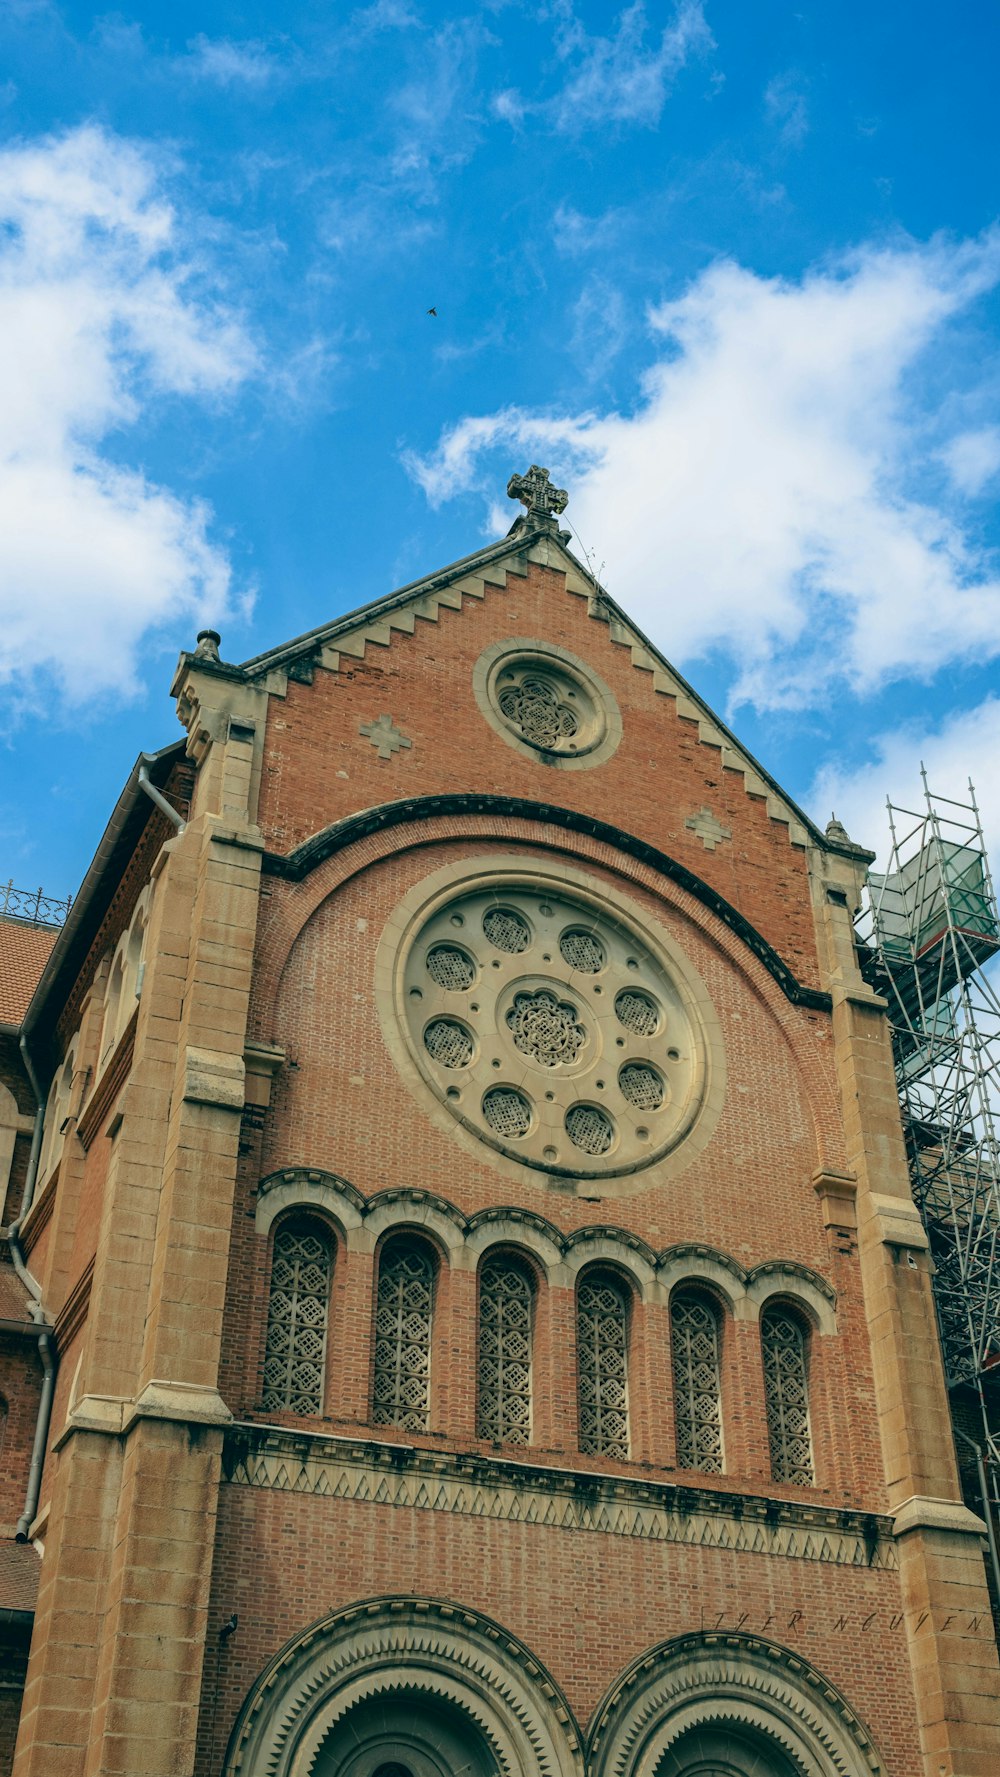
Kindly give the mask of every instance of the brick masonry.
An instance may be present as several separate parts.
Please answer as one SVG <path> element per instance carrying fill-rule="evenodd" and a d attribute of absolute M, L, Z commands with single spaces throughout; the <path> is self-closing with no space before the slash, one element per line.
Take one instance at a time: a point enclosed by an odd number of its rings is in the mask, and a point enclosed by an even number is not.
<path fill-rule="evenodd" d="M 364 1598 L 418 1595 L 484 1613 L 521 1641 L 564 1695 L 582 1736 L 600 1700 L 632 1660 L 663 1641 L 712 1628 L 762 1636 L 817 1670 L 864 1726 L 883 1777 L 988 1777 L 1000 1752 L 996 1664 L 978 1536 L 960 1503 L 923 1249 L 912 1227 L 884 1023 L 855 970 L 847 905 L 859 865 L 783 815 L 635 657 L 599 606 L 570 591 L 549 543 L 491 585 L 356 651 L 323 649 L 286 679 L 245 677 L 184 656 L 178 683 L 188 738 L 189 823 L 179 836 L 154 815 L 93 936 L 80 977 L 52 1016 L 65 1047 L 80 1029 L 74 1095 L 61 1150 L 24 1234 L 61 1341 L 62 1365 L 36 1535 L 47 1549 L 14 1777 L 221 1771 L 240 1708 L 270 1660 L 311 1624 Z M 375 987 L 380 942 L 402 899 L 434 871 L 510 855 L 580 872 L 679 945 L 706 986 L 721 1028 L 728 1082 L 716 1129 L 684 1169 L 654 1166 L 626 1189 L 595 1179 L 574 1189 L 497 1155 L 431 1105 L 391 1059 Z M 471 681 L 483 651 L 515 634 L 570 651 L 609 686 L 623 715 L 622 744 L 594 769 L 559 770 L 510 746 L 479 712 Z M 306 1419 L 260 1408 L 277 1181 L 301 1191 L 335 1245 L 323 1411 Z M 536 1279 L 531 1449 L 499 1451 L 476 1435 L 477 1274 L 492 1218 L 509 1211 L 497 1240 L 522 1252 Z M 435 1268 L 430 1430 L 421 1434 L 371 1426 L 373 1294 L 382 1243 L 400 1226 L 430 1242 Z M 630 1461 L 578 1454 L 573 1267 L 593 1261 L 616 1267 L 629 1292 Z M 678 1470 L 669 1353 L 669 1288 L 688 1273 L 720 1301 L 726 1473 L 715 1477 Z M 757 1310 L 769 1289 L 798 1298 L 808 1319 L 815 1487 L 771 1480 Z M 107 959 L 152 874 L 144 985 L 136 1019 L 102 1069 L 96 1057 Z M 405 819 L 334 845 L 314 868 L 281 869 L 293 849 L 349 816 L 405 800 Z M 444 813 L 422 798 L 497 795 L 571 810 L 577 826 L 453 805 Z M 797 1002 L 712 901 L 713 892 L 757 931 L 808 994 Z M 329 1483 L 332 1447 L 368 1453 L 375 1484 Z M 706 886 L 707 897 L 606 835 L 613 827 L 667 856 Z M 363 730 L 386 713 L 410 747 L 376 748 Z M 501 1517 L 475 1506 L 476 1494 L 502 1475 L 510 1495 Z M 253 1470 L 239 1452 L 269 1435 L 280 1455 Z M 414 1493 L 377 1492 L 382 1473 L 423 1477 Z M 628 1535 L 594 1516 L 598 1506 L 630 1515 Z"/>

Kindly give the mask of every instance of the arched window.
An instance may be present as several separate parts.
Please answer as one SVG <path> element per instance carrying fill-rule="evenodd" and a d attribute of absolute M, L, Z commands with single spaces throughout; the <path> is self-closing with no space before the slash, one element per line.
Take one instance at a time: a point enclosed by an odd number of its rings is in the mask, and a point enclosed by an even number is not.
<path fill-rule="evenodd" d="M 64 1143 L 64 1125 L 70 1110 L 78 1033 L 74 1037 L 62 1066 L 52 1079 L 46 1106 L 44 1132 L 38 1175 L 39 1182 L 45 1182 L 61 1155 Z"/>
<path fill-rule="evenodd" d="M 481 1272 L 479 1314 L 478 1405 L 478 1436 L 495 1441 L 527 1446 L 531 1433 L 532 1288 L 525 1265 L 505 1254 L 497 1254 L 486 1261 Z"/>
<path fill-rule="evenodd" d="M 105 1005 L 100 1048 L 100 1063 L 103 1064 L 114 1048 L 118 1027 L 124 978 L 124 952 L 120 945 L 112 964 L 105 1000 Z"/>
<path fill-rule="evenodd" d="M 580 1449 L 585 1453 L 605 1454 L 627 1460 L 629 1453 L 627 1350 L 628 1330 L 628 1306 L 625 1288 L 614 1278 L 605 1274 L 588 1274 L 580 1284 L 577 1302 L 577 1323 Z"/>
<path fill-rule="evenodd" d="M 273 1250 L 264 1376 L 263 1407 L 309 1415 L 319 1414 L 322 1410 L 333 1243 L 325 1231 L 310 1224 L 286 1224 L 276 1233 Z"/>
<path fill-rule="evenodd" d="M 782 1305 L 776 1304 L 765 1309 L 761 1319 L 761 1337 L 772 1476 L 776 1480 L 812 1485 L 814 1480 L 808 1401 L 806 1337 L 799 1316 Z"/>
<path fill-rule="evenodd" d="M 380 1262 L 376 1304 L 373 1421 L 414 1431 L 427 1431 L 430 1418 L 431 1331 L 433 1296 L 433 1264 L 428 1250 L 421 1243 L 396 1238 L 383 1249 Z"/>
<path fill-rule="evenodd" d="M 701 1295 L 687 1292 L 675 1295 L 671 1304 L 671 1330 L 678 1467 L 709 1473 L 723 1473 L 719 1322 L 715 1306 Z"/>

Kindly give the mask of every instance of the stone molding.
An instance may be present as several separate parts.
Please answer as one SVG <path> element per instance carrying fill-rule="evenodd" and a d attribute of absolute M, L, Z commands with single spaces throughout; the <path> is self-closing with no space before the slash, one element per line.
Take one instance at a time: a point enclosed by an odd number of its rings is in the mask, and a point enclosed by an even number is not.
<path fill-rule="evenodd" d="M 521 1642 L 480 1613 L 440 1600 L 386 1598 L 364 1601 L 312 1625 L 286 1645 L 256 1681 L 234 1729 L 223 1770 L 225 1777 L 308 1777 L 331 1730 L 354 1707 L 375 1696 L 404 1691 L 412 1698 L 450 1706 L 470 1719 L 486 1739 L 502 1777 L 583 1777 L 582 1745 L 572 1715 L 560 1691 Z"/>
<path fill-rule="evenodd" d="M 522 1461 L 419 1450 L 412 1445 L 346 1438 L 238 1421 L 226 1434 L 223 1472 L 229 1485 L 540 1526 L 571 1531 L 870 1569 L 896 1571 L 897 1563 L 891 1520 L 836 1508 L 567 1469 Z"/>
<path fill-rule="evenodd" d="M 900 1506 L 894 1514 L 894 1535 L 898 1538 L 915 1530 L 935 1530 L 984 1538 L 987 1534 L 987 1527 L 983 1520 L 961 1502 L 920 1495 L 914 1495 Z"/>
<path fill-rule="evenodd" d="M 802 984 L 765 938 L 725 898 L 693 872 L 650 843 L 593 816 L 532 799 L 496 794 L 447 792 L 384 803 L 345 817 L 316 833 L 286 854 L 264 851 L 261 871 L 299 883 L 329 858 L 373 834 L 422 820 L 464 815 L 512 818 L 582 833 L 624 855 L 640 861 L 681 888 L 715 915 L 751 952 L 773 978 L 790 1004 L 830 1012 L 832 1001 L 829 992 Z"/>
<path fill-rule="evenodd" d="M 597 1710 L 590 1736 L 589 1771 L 596 1777 L 644 1777 L 660 1768 L 665 1753 L 688 1731 L 716 1724 L 755 1729 L 778 1745 L 800 1777 L 880 1777 L 885 1768 L 867 1730 L 836 1687 L 799 1655 L 774 1642 L 747 1634 L 705 1634 L 682 1636 L 646 1653 L 617 1681 Z"/>
<path fill-rule="evenodd" d="M 480 656 L 473 670 L 472 687 L 480 712 L 493 730 L 512 748 L 535 763 L 558 769 L 580 769 L 601 765 L 612 756 L 621 741 L 623 730 L 621 711 L 613 692 L 589 664 L 563 647 L 551 642 L 528 638 L 512 638 L 489 645 Z M 496 703 L 495 681 L 503 666 L 514 666 L 527 660 L 544 670 L 547 663 L 570 677 L 593 705 L 595 733 L 576 754 L 548 751 L 525 741 L 502 715 Z"/>
<path fill-rule="evenodd" d="M 537 1213 L 513 1206 L 491 1206 L 466 1217 L 447 1198 L 409 1186 L 380 1192 L 368 1199 L 343 1177 L 312 1168 L 286 1168 L 266 1176 L 257 1186 L 255 1220 L 257 1234 L 266 1235 L 280 1216 L 295 1209 L 316 1209 L 334 1222 L 349 1250 L 370 1253 L 386 1231 L 405 1227 L 432 1234 L 455 1269 L 475 1270 L 490 1246 L 520 1246 L 537 1260 L 549 1286 L 571 1287 L 578 1272 L 595 1261 L 613 1262 L 631 1278 L 642 1300 L 665 1302 L 670 1292 L 683 1283 L 705 1281 L 715 1285 L 736 1319 L 755 1321 L 768 1300 L 778 1295 L 799 1304 L 820 1336 L 836 1334 L 836 1292 L 828 1281 L 809 1267 L 792 1260 L 771 1259 L 747 1270 L 728 1254 L 702 1243 L 676 1243 L 657 1252 L 637 1234 L 603 1223 L 564 1232 Z"/>
<path fill-rule="evenodd" d="M 123 1396 L 85 1395 L 71 1406 L 64 1426 L 52 1446 L 55 1451 L 61 1449 L 76 1432 L 84 1431 L 117 1437 L 127 1434 L 139 1420 L 158 1419 L 184 1424 L 226 1428 L 233 1424 L 233 1416 L 216 1390 L 186 1383 L 152 1379 L 135 1400 Z"/>

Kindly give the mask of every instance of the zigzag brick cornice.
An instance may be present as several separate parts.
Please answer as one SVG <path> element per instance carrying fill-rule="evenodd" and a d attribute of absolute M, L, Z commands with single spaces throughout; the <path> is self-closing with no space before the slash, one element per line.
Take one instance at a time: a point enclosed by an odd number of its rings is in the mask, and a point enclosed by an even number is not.
<path fill-rule="evenodd" d="M 790 844 L 861 855 L 856 847 L 832 844 L 782 790 L 575 557 L 550 533 L 522 531 L 377 601 L 233 669 L 223 666 L 216 669 L 263 681 L 271 691 L 281 696 L 289 677 L 310 680 L 315 669 L 339 672 L 342 663 L 363 660 L 369 647 L 389 648 L 397 635 L 414 633 L 417 620 L 437 623 L 441 610 L 461 610 L 465 598 L 481 600 L 491 591 L 506 591 L 508 573 L 523 578 L 532 564 L 548 568 L 564 577 L 567 594 L 586 599 L 590 617 L 606 625 L 612 644 L 628 649 L 633 668 L 651 675 L 654 692 L 672 700 L 677 718 L 695 723 L 700 743 L 719 751 L 722 768 L 742 774 L 746 794 L 764 800 L 769 819 L 786 827 Z"/>
<path fill-rule="evenodd" d="M 314 835 L 287 854 L 264 852 L 261 869 L 268 874 L 299 882 L 335 853 L 372 834 L 417 820 L 466 814 L 517 817 L 586 834 L 652 867 L 697 899 L 737 936 L 770 974 L 792 1005 L 830 1012 L 833 1004 L 829 993 L 803 985 L 758 930 L 721 895 L 699 877 L 653 845 L 613 825 L 571 809 L 527 799 L 495 794 L 449 792 L 380 804 L 344 818 Z"/>
<path fill-rule="evenodd" d="M 898 1562 L 888 1517 L 675 1484 L 606 1476 L 477 1455 L 429 1452 L 404 1444 L 352 1439 L 241 1421 L 226 1433 L 223 1470 L 228 1485 L 305 1494 L 315 1497 L 541 1526 L 576 1533 L 591 1533 L 853 1567 L 895 1570 Z"/>
<path fill-rule="evenodd" d="M 589 1224 L 565 1233 L 540 1214 L 517 1206 L 493 1205 L 465 1216 L 452 1202 L 437 1193 L 408 1185 L 375 1192 L 369 1199 L 348 1180 L 320 1168 L 284 1168 L 262 1178 L 257 1187 L 257 1199 L 265 1199 L 275 1190 L 301 1185 L 314 1188 L 305 1194 L 310 1201 L 316 1186 L 349 1204 L 362 1221 L 382 1207 L 398 1205 L 402 1210 L 432 1208 L 465 1239 L 488 1225 L 502 1225 L 505 1238 L 518 1228 L 537 1234 L 562 1257 L 580 1246 L 605 1241 L 642 1258 L 653 1272 L 674 1272 L 678 1262 L 688 1258 L 710 1261 L 724 1269 L 742 1288 L 749 1288 L 759 1279 L 772 1278 L 802 1281 L 814 1289 L 834 1308 L 837 1300 L 836 1290 L 820 1273 L 797 1261 L 782 1259 L 767 1260 L 748 1270 L 729 1254 L 705 1243 L 676 1243 L 657 1251 L 634 1232 L 609 1224 Z"/>

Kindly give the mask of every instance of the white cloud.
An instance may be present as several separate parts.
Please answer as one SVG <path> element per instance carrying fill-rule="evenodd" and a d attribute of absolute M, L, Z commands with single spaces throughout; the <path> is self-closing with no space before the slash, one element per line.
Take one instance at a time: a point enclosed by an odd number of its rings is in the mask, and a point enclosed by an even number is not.
<path fill-rule="evenodd" d="M 873 738 L 868 761 L 853 769 L 830 763 L 818 773 L 806 804 L 822 826 L 834 810 L 854 840 L 878 852 L 881 866 L 886 863 L 890 844 L 886 800 L 919 816 L 924 807 L 920 768 L 923 762 L 932 794 L 966 804 L 971 777 L 982 817 L 988 852 L 1000 860 L 1000 779 L 995 766 L 1000 753 L 1000 698 L 990 697 L 975 708 L 954 712 L 934 728 L 916 722 Z M 900 835 L 908 830 L 904 821 L 896 826 Z"/>
<path fill-rule="evenodd" d="M 200 34 L 188 43 L 189 54 L 184 66 L 192 76 L 224 86 L 262 87 L 270 83 L 279 66 L 268 46 L 259 40 L 239 42 L 224 38 L 210 39 L 204 34 Z"/>
<path fill-rule="evenodd" d="M 569 74 L 551 111 L 555 128 L 573 134 L 598 124 L 627 123 L 653 128 L 659 121 L 671 82 L 692 56 L 714 47 L 700 0 L 679 0 L 673 19 L 656 40 L 649 41 L 647 16 L 642 0 L 635 0 L 620 13 L 613 35 L 590 36 L 575 17 L 569 0 L 562 0 L 552 9 L 560 24 L 556 50 L 569 66 Z"/>
<path fill-rule="evenodd" d="M 808 132 L 809 124 L 807 100 L 800 83 L 792 72 L 776 76 L 768 83 L 764 93 L 765 114 L 769 122 L 776 127 L 783 141 L 790 146 L 799 146 Z"/>
<path fill-rule="evenodd" d="M 594 127 L 618 124 L 656 128 L 672 83 L 689 60 L 714 48 L 714 40 L 704 17 L 702 0 L 677 0 L 674 18 L 657 37 L 650 37 L 644 0 L 635 0 L 619 14 L 612 32 L 608 36 L 590 35 L 574 13 L 573 0 L 555 0 L 538 16 L 554 20 L 556 59 L 567 67 L 560 90 L 551 98 L 528 100 L 514 87 L 497 92 L 490 103 L 494 114 L 517 130 L 529 114 L 560 134 L 577 135 Z"/>
<path fill-rule="evenodd" d="M 1000 470 L 1000 428 L 991 426 L 959 434 L 947 443 L 942 453 L 951 479 L 958 491 L 970 497 L 979 495 Z"/>
<path fill-rule="evenodd" d="M 539 414 L 516 408 L 463 420 L 444 433 L 434 454 L 406 464 L 433 501 L 481 484 L 480 460 L 492 450 L 547 462 L 572 495 L 568 518 L 607 569 L 608 587 L 676 660 L 690 660 L 714 650 L 730 657 L 738 675 L 733 701 L 792 707 L 824 701 L 839 677 L 860 693 L 905 676 L 930 677 L 943 665 L 1000 654 L 1000 581 L 979 543 L 961 529 L 962 508 L 914 492 L 927 464 L 929 435 L 943 447 L 947 415 L 916 406 L 917 368 L 927 350 L 948 351 L 949 324 L 1000 278 L 1000 231 L 975 241 L 870 248 L 794 282 L 762 278 L 730 261 L 713 264 L 678 298 L 655 309 L 650 320 L 660 352 L 633 414 Z"/>
<path fill-rule="evenodd" d="M 135 690 L 137 649 L 147 631 L 168 616 L 172 629 L 208 615 L 223 619 L 233 596 L 227 555 L 209 537 L 210 512 L 204 504 L 152 484 L 143 473 L 121 465 L 120 433 L 164 398 L 217 398 L 234 389 L 254 369 L 254 351 L 238 320 L 206 291 L 198 264 L 184 249 L 188 233 L 162 195 L 155 168 L 142 149 L 91 126 L 10 148 L 0 155 L 0 507 L 4 544 L 0 574 L 0 679 L 14 702 L 37 696 L 43 679 L 53 679 L 71 703 Z M 106 448 L 116 433 L 115 461 Z"/>

